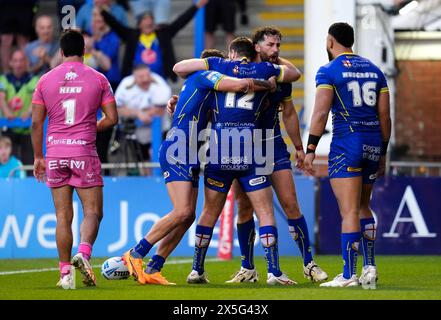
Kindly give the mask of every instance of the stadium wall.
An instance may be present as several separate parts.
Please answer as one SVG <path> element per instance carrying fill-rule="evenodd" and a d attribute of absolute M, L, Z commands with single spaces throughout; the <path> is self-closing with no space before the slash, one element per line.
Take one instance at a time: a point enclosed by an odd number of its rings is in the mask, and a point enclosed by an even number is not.
<path fill-rule="evenodd" d="M 122 177 L 120 178 L 105 178 L 104 197 L 104 217 L 97 240 L 93 249 L 93 255 L 98 257 L 120 256 L 138 241 L 150 228 L 155 222 L 170 211 L 172 207 L 162 178 L 148 177 Z M 42 184 L 38 184 L 34 178 L 21 179 L 0 179 L 0 259 L 15 258 L 28 258 L 57 257 L 55 238 L 55 218 L 54 209 L 49 188 Z M 314 197 L 314 186 L 315 180 L 312 178 L 295 176 L 296 185 L 300 204 L 309 226 L 309 234 L 314 235 L 314 218 L 315 214 Z M 288 233 L 288 227 L 279 204 L 275 197 L 275 209 L 277 223 L 280 229 L 279 234 L 279 247 L 281 255 L 300 255 Z M 172 255 L 177 256 L 193 256 L 194 232 L 194 223 Z M 79 243 L 79 227 L 82 214 L 81 203 L 75 194 L 74 201 L 74 207 L 75 217 L 73 223 L 74 246 L 75 251 Z M 207 254 L 214 257 L 217 253 L 219 227 L 214 229 L 214 236 Z M 197 215 L 202 211 L 203 195 L 201 191 L 198 200 Z M 257 236 L 255 246 L 257 255 L 264 255 Z M 232 256 L 240 255 L 236 236 Z M 200 190 L 203 190 L 201 181 Z"/>

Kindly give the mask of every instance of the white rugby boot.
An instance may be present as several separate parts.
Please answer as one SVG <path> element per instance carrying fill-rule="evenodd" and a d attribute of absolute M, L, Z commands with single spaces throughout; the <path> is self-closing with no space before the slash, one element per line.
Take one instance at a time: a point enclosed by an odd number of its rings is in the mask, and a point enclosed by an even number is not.
<path fill-rule="evenodd" d="M 249 269 L 242 267 L 241 268 L 231 279 L 225 282 L 228 283 L 233 283 L 252 282 L 257 282 L 258 280 L 258 274 L 256 270 L 254 269 Z"/>
<path fill-rule="evenodd" d="M 187 283 L 192 284 L 205 284 L 209 283 L 209 281 L 207 277 L 205 271 L 201 276 L 196 270 L 192 270 L 190 274 L 188 275 L 187 279 Z"/>
<path fill-rule="evenodd" d="M 72 258 L 71 262 L 74 267 L 79 270 L 82 275 L 83 279 L 83 283 L 87 286 L 96 286 L 96 278 L 92 269 L 92 267 L 89 262 L 83 255 L 82 253 L 78 253 Z"/>
<path fill-rule="evenodd" d="M 376 289 L 376 284 L 378 280 L 378 274 L 377 270 L 375 266 L 364 266 L 362 271 L 362 275 L 360 276 L 359 281 L 363 288 L 364 289 Z"/>
<path fill-rule="evenodd" d="M 56 285 L 58 287 L 60 287 L 66 290 L 71 289 L 75 289 L 75 284 L 74 277 L 71 272 L 62 276 L 60 276 L 60 279 Z"/>
<path fill-rule="evenodd" d="M 304 275 L 305 277 L 313 282 L 320 282 L 328 279 L 328 274 L 324 271 L 312 260 L 310 263 L 305 266 L 303 266 Z"/>
<path fill-rule="evenodd" d="M 342 274 L 338 274 L 333 280 L 320 284 L 320 287 L 349 287 L 358 286 L 359 284 L 358 279 L 356 275 L 354 275 L 349 279 L 344 278 Z"/>
<path fill-rule="evenodd" d="M 289 279 L 285 274 L 283 274 L 278 277 L 277 277 L 272 273 L 268 273 L 267 278 L 267 284 L 272 285 L 280 284 L 283 285 L 294 285 L 298 283 L 293 280 Z"/>

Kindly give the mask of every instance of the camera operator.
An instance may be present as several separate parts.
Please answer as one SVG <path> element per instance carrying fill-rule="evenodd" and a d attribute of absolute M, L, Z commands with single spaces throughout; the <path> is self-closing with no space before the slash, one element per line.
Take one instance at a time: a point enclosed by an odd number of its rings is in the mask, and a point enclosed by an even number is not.
<path fill-rule="evenodd" d="M 118 113 L 121 120 L 121 131 L 126 135 L 126 139 L 135 140 L 137 145 L 135 150 L 130 151 L 135 153 L 134 157 L 139 161 L 149 161 L 151 158 L 150 154 L 151 140 L 151 123 L 154 117 L 158 116 L 163 117 L 166 103 L 171 96 L 171 89 L 162 77 L 150 71 L 149 67 L 145 65 L 137 65 L 133 71 L 133 75 L 127 77 L 122 80 L 116 91 L 115 96 L 118 108 Z M 141 155 L 137 154 L 139 149 Z"/>

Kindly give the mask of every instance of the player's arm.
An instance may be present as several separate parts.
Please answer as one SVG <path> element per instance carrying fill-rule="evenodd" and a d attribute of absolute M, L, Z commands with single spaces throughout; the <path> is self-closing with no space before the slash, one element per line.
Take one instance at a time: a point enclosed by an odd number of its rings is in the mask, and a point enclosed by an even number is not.
<path fill-rule="evenodd" d="M 195 58 L 193 59 L 189 59 L 183 60 L 179 62 L 174 65 L 173 70 L 179 77 L 184 78 L 185 78 L 190 74 L 197 71 L 208 70 L 208 66 L 206 60 L 204 59 Z"/>
<path fill-rule="evenodd" d="M 279 57 L 278 64 L 280 65 L 282 74 L 280 80 L 279 78 L 279 82 L 294 82 L 298 80 L 301 76 L 301 73 L 299 69 L 293 64 L 288 60 L 283 58 Z"/>
<path fill-rule="evenodd" d="M 112 102 L 107 103 L 102 106 L 102 111 L 104 115 L 97 123 L 97 130 L 98 132 L 105 131 L 111 128 L 117 124 L 118 122 L 118 114 L 115 101 L 110 101 Z"/>
<path fill-rule="evenodd" d="M 32 118 L 31 133 L 32 143 L 34 154 L 34 175 L 36 179 L 40 182 L 44 182 L 45 172 L 45 164 L 43 154 L 43 131 L 44 123 L 46 116 L 46 107 L 42 104 L 38 104 L 32 103 Z"/>
<path fill-rule="evenodd" d="M 293 103 L 293 99 L 287 99 L 282 102 L 282 119 L 284 123 L 286 132 L 294 145 L 296 151 L 295 153 L 297 161 L 296 167 L 302 168 L 305 155 L 300 134 L 300 128 L 299 119 Z"/>
<path fill-rule="evenodd" d="M 219 82 L 215 90 L 219 91 L 232 92 L 251 92 L 258 91 L 271 90 L 275 87 L 276 83 L 275 82 L 275 78 L 268 80 L 251 79 L 251 78 L 240 79 L 226 76 L 224 76 Z"/>
<path fill-rule="evenodd" d="M 313 161 L 315 157 L 315 151 L 325 128 L 332 103 L 334 96 L 334 92 L 331 88 L 324 86 L 323 87 L 319 86 L 316 92 L 315 102 L 311 120 L 308 140 L 307 145 L 307 149 L 305 159 L 305 171 L 311 174 L 314 173 L 312 165 Z"/>
<path fill-rule="evenodd" d="M 390 138 L 391 132 L 390 104 L 390 98 L 388 90 L 381 90 L 380 93 L 378 103 L 378 113 L 379 119 L 382 138 L 381 156 L 380 158 L 379 169 L 377 173 L 377 177 L 383 176 L 385 172 L 386 158 L 387 150 Z"/>

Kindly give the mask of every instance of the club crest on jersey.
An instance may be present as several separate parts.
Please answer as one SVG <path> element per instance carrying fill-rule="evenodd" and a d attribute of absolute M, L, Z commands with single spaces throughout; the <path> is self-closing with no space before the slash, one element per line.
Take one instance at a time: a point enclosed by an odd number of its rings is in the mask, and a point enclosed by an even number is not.
<path fill-rule="evenodd" d="M 344 67 L 349 68 L 353 67 L 352 66 L 352 63 L 348 60 L 343 60 L 342 62 Z"/>
<path fill-rule="evenodd" d="M 74 71 L 69 71 L 69 72 L 65 74 L 65 80 L 67 81 L 71 80 L 75 80 L 78 76 Z"/>
<path fill-rule="evenodd" d="M 236 75 L 239 73 L 239 66 L 237 65 L 235 66 L 234 66 L 233 70 L 233 74 Z"/>
<path fill-rule="evenodd" d="M 261 242 L 263 246 L 267 248 L 272 246 L 274 245 L 276 240 L 275 235 L 270 233 L 268 233 L 260 235 Z"/>

